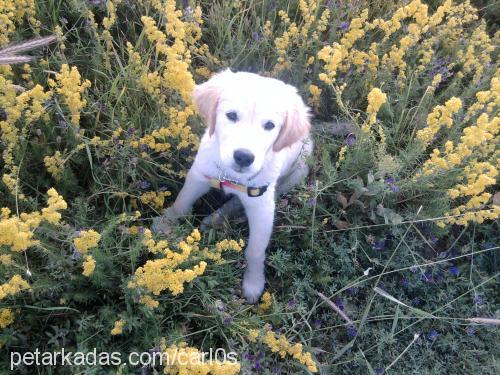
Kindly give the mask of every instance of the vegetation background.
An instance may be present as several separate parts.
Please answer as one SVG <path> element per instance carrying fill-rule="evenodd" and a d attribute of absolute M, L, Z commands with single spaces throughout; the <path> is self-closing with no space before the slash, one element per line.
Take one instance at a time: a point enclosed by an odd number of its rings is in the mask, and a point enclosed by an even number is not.
<path fill-rule="evenodd" d="M 114 366 L 37 367 L 38 373 L 216 373 L 296 374 L 301 373 L 467 373 L 496 374 L 500 373 L 498 259 L 500 197 L 498 191 L 500 76 L 498 58 L 500 3 L 493 1 L 386 1 L 254 0 L 243 1 L 101 0 L 0 0 L 0 208 L 0 366 L 7 371 L 11 351 L 65 351 L 197 353 L 220 347 L 238 353 L 238 364 L 213 362 L 188 366 Z M 193 87 L 225 67 L 276 77 L 296 86 L 314 112 L 315 151 L 308 182 L 280 200 L 267 262 L 268 289 L 258 306 L 247 305 L 239 294 L 246 225 L 234 222 L 202 234 L 195 228 L 214 203 L 205 199 L 169 238 L 156 238 L 149 230 L 151 219 L 172 202 L 194 157 L 203 126 L 189 98 Z M 55 42 L 34 41 L 30 52 L 16 43 L 53 34 Z M 18 366 L 18 373 L 33 373 L 34 367 Z"/>

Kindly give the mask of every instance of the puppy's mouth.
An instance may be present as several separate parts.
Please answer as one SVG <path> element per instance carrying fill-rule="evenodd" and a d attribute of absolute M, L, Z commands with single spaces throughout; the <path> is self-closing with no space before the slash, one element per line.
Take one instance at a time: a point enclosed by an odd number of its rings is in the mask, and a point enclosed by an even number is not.
<path fill-rule="evenodd" d="M 234 171 L 241 174 L 246 173 L 248 172 L 250 168 L 246 167 L 242 167 L 237 165 L 234 165 L 230 168 Z"/>

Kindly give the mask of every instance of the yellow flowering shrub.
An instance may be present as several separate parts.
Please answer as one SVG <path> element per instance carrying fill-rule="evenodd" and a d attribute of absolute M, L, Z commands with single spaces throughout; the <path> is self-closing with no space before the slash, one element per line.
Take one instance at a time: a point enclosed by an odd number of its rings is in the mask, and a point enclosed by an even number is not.
<path fill-rule="evenodd" d="M 14 315 L 11 309 L 7 308 L 5 308 L 0 310 L 0 329 L 2 329 L 10 325 L 14 322 Z"/>
<path fill-rule="evenodd" d="M 373 88 L 368 95 L 368 106 L 366 111 L 368 116 L 367 120 L 360 129 L 364 132 L 368 133 L 372 125 L 376 123 L 376 116 L 380 108 L 387 100 L 387 95 L 378 88 Z"/>
<path fill-rule="evenodd" d="M 87 102 L 82 96 L 86 89 L 92 85 L 89 80 L 82 79 L 77 67 L 74 66 L 70 68 L 67 64 L 62 64 L 60 72 L 55 75 L 55 80 L 51 79 L 48 80 L 48 84 L 63 98 L 63 102 L 70 112 L 70 121 L 73 126 L 78 126 L 80 122 L 80 111 L 86 106 Z"/>
<path fill-rule="evenodd" d="M 83 263 L 83 271 L 82 273 L 83 275 L 88 277 L 94 272 L 96 263 L 94 258 L 90 255 L 87 255 Z"/>
<path fill-rule="evenodd" d="M 0 222 L 0 246 L 3 245 L 10 247 L 13 251 L 20 252 L 24 251 L 30 247 L 38 244 L 38 240 L 33 239 L 35 229 L 44 221 L 53 224 L 57 224 L 62 217 L 59 211 L 67 209 L 67 205 L 63 198 L 52 188 L 46 193 L 49 195 L 47 206 L 40 211 L 36 211 L 31 213 L 22 213 L 18 216 L 12 215 L 10 209 L 6 207 L 1 209 Z"/>
<path fill-rule="evenodd" d="M 261 341 L 267 346 L 268 346 L 273 353 L 278 353 L 281 358 L 285 358 L 287 354 L 290 356 L 307 367 L 309 371 L 314 373 L 318 372 L 317 366 L 312 358 L 311 354 L 307 352 L 303 352 L 303 346 L 299 343 L 291 344 L 284 334 L 278 335 L 277 339 L 274 331 L 267 331 Z"/>
<path fill-rule="evenodd" d="M 45 156 L 43 160 L 44 164 L 47 169 L 47 170 L 56 180 L 60 178 L 63 172 L 64 168 L 64 159 L 62 158 L 62 154 L 58 151 L 57 151 L 51 156 Z"/>
<path fill-rule="evenodd" d="M 122 319 L 115 321 L 113 329 L 111 331 L 111 335 L 119 335 L 123 333 L 123 328 L 126 322 Z"/>
<path fill-rule="evenodd" d="M 14 275 L 9 281 L 5 283 L 0 285 L 0 301 L 6 298 L 9 296 L 13 296 L 22 291 L 31 289 L 29 283 L 23 279 L 20 275 Z"/>
<path fill-rule="evenodd" d="M 77 233 L 77 237 L 74 238 L 73 242 L 74 246 L 80 253 L 85 254 L 92 248 L 97 247 L 99 242 L 102 236 L 97 232 L 91 229 L 92 230 L 82 230 Z"/>
<path fill-rule="evenodd" d="M 258 309 L 257 309 L 260 314 L 262 314 L 268 311 L 272 305 L 272 296 L 270 292 L 266 291 L 267 292 L 264 292 L 261 298 L 261 302 L 258 306 Z"/>

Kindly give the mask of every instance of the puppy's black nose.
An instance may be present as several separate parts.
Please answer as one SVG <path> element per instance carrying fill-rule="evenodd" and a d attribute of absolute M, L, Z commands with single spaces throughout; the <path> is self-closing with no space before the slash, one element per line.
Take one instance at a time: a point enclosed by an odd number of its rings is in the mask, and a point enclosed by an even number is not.
<path fill-rule="evenodd" d="M 234 152 L 233 157 L 238 166 L 242 167 L 246 167 L 250 166 L 253 162 L 255 158 L 253 154 L 250 150 L 244 149 L 239 149 Z"/>

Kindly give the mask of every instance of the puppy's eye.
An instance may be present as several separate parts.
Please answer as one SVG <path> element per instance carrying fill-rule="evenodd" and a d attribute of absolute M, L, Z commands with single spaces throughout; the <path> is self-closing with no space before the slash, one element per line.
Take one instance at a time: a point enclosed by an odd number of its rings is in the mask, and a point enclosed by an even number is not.
<path fill-rule="evenodd" d="M 236 112 L 232 111 L 226 113 L 226 116 L 230 121 L 234 122 L 238 121 L 238 116 Z"/>
<path fill-rule="evenodd" d="M 275 126 L 275 124 L 271 121 L 267 121 L 264 125 L 264 129 L 270 131 L 268 130 L 272 130 Z"/>

